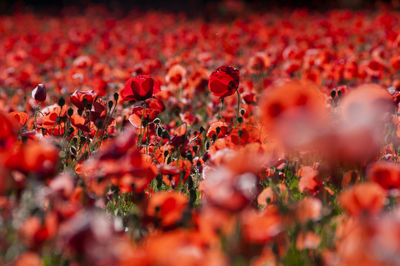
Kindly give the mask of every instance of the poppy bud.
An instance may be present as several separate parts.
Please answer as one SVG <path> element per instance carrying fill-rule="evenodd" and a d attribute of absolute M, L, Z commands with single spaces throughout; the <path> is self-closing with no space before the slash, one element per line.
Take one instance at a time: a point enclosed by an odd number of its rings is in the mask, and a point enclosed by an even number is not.
<path fill-rule="evenodd" d="M 167 159 L 167 164 L 170 164 L 172 162 L 172 158 L 170 155 Z"/>
<path fill-rule="evenodd" d="M 162 128 L 161 127 L 157 127 L 157 132 L 156 130 L 157 136 L 160 136 L 161 138 L 163 131 L 162 133 Z"/>
<path fill-rule="evenodd" d="M 68 116 L 72 117 L 71 116 L 73 115 L 74 111 L 72 108 L 69 108 L 67 112 Z"/>
<path fill-rule="evenodd" d="M 32 97 L 37 101 L 42 102 L 46 100 L 46 94 L 47 96 L 46 89 L 46 88 L 44 84 L 38 84 L 34 90 L 32 92 Z"/>
<path fill-rule="evenodd" d="M 331 98 L 334 99 L 335 99 L 336 95 L 336 91 L 334 90 L 332 91 L 331 92 Z"/>
<path fill-rule="evenodd" d="M 58 105 L 61 107 L 63 107 L 65 104 L 65 100 L 62 96 L 58 101 Z"/>
<path fill-rule="evenodd" d="M 118 102 L 119 96 L 119 94 L 118 93 L 114 93 L 113 97 L 114 97 L 115 102 Z"/>
<path fill-rule="evenodd" d="M 108 108 L 111 110 L 114 104 L 113 101 L 110 100 L 108 103 Z"/>
<path fill-rule="evenodd" d="M 198 149 L 198 146 L 193 146 L 193 148 L 192 148 L 195 154 L 196 152 L 197 154 Z"/>

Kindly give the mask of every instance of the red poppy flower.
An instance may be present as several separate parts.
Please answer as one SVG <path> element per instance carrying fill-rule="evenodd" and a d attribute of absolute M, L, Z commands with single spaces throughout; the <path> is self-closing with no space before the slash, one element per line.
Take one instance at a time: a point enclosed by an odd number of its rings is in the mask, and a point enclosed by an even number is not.
<path fill-rule="evenodd" d="M 15 121 L 17 121 L 20 126 L 25 126 L 28 120 L 28 114 L 24 112 L 12 112 L 7 115 L 7 116 Z"/>
<path fill-rule="evenodd" d="M 209 129 L 207 132 L 207 137 L 211 138 L 214 135 L 218 137 L 224 137 L 226 134 L 228 130 L 228 127 L 226 123 L 224 122 L 219 121 L 211 124 Z"/>
<path fill-rule="evenodd" d="M 212 94 L 216 96 L 221 98 L 232 95 L 239 86 L 239 70 L 229 66 L 221 66 L 215 71 L 210 75 L 209 82 L 209 89 Z"/>
<path fill-rule="evenodd" d="M 88 105 L 89 104 L 93 104 L 94 101 L 97 96 L 96 92 L 92 90 L 87 91 L 83 91 L 77 90 L 71 95 L 70 100 L 71 98 L 71 103 L 73 104 L 80 109 L 83 109 L 84 107 L 84 99 L 86 99 Z"/>
<path fill-rule="evenodd" d="M 78 128 L 82 130 L 83 131 L 87 132 L 91 129 L 89 129 L 89 124 L 87 120 L 83 117 L 77 114 L 75 114 L 71 116 L 71 121 L 72 125 L 73 125 Z"/>
<path fill-rule="evenodd" d="M 26 173 L 35 173 L 41 176 L 47 176 L 53 174 L 56 169 L 58 157 L 58 150 L 53 146 L 45 142 L 30 141 L 25 144 L 20 146 L 16 146 L 10 151 L 9 155 L 4 163 L 4 165 L 8 168 L 22 171 Z"/>
<path fill-rule="evenodd" d="M 164 226 L 169 226 L 177 222 L 181 219 L 183 212 L 187 206 L 188 201 L 187 197 L 183 193 L 175 191 L 170 191 L 166 192 L 159 192 L 152 195 L 148 204 L 147 209 L 147 215 L 161 219 L 161 224 Z"/>
<path fill-rule="evenodd" d="M 380 185 L 382 188 L 386 189 L 399 188 L 400 186 L 400 168 L 397 164 L 389 162 L 380 161 L 373 164 L 369 167 L 367 174 L 368 179 L 369 179 Z"/>
<path fill-rule="evenodd" d="M 125 84 L 124 88 L 122 89 L 120 94 L 123 101 L 138 101 L 145 100 L 152 97 L 152 96 L 160 91 L 159 83 L 152 78 L 148 75 L 141 75 L 134 77 L 130 78 Z"/>

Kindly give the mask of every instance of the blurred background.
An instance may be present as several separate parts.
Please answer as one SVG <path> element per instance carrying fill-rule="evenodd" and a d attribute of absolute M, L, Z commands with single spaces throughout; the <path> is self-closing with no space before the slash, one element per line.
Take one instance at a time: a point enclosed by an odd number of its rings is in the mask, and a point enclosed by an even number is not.
<path fill-rule="evenodd" d="M 361 9 L 365 8 L 370 9 L 376 7 L 381 4 L 397 7 L 399 0 L 331 0 L 327 1 L 313 0 L 270 0 L 266 1 L 256 0 L 10 0 L 0 0 L 0 12 L 1 14 L 30 10 L 35 11 L 54 12 L 56 14 L 62 10 L 74 8 L 76 12 L 92 5 L 100 4 L 106 6 L 109 10 L 117 12 L 122 12 L 133 9 L 148 10 L 160 10 L 174 12 L 185 12 L 194 15 L 202 16 L 219 9 L 221 4 L 241 8 L 241 6 L 252 10 L 261 10 L 275 8 L 307 8 L 311 10 L 326 10 L 336 8 L 340 8 Z"/>

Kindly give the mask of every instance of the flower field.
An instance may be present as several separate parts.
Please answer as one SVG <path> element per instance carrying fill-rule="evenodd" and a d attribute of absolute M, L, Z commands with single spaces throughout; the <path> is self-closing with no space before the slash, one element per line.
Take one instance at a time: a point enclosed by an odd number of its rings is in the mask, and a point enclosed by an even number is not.
<path fill-rule="evenodd" d="M 157 11 L 132 12 L 127 16 L 114 16 L 102 7 L 93 7 L 78 15 L 60 17 L 27 12 L 0 16 L 0 265 L 100 265 L 216 265 L 329 265 L 400 265 L 400 114 L 400 12 L 387 8 L 366 11 L 333 10 L 321 13 L 302 10 L 271 12 L 245 12 L 239 16 L 208 19 Z"/>

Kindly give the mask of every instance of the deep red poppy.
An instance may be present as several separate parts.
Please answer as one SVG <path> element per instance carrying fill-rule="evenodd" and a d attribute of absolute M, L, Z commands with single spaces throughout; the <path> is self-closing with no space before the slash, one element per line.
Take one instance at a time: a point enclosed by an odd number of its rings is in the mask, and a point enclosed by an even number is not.
<path fill-rule="evenodd" d="M 126 83 L 120 94 L 123 101 L 138 101 L 145 100 L 152 97 L 152 96 L 160 91 L 160 87 L 158 83 L 152 78 L 148 75 L 142 75 L 130 78 Z"/>
<path fill-rule="evenodd" d="M 83 91 L 77 90 L 71 95 L 70 99 L 72 104 L 73 104 L 80 109 L 83 109 L 84 107 L 84 99 L 86 99 L 88 105 L 89 104 L 93 104 L 94 101 L 97 96 L 96 92 L 92 90 L 87 91 Z"/>
<path fill-rule="evenodd" d="M 239 86 L 239 70 L 229 66 L 221 66 L 215 71 L 210 75 L 209 82 L 209 89 L 212 94 L 216 96 L 221 98 L 232 95 Z"/>

